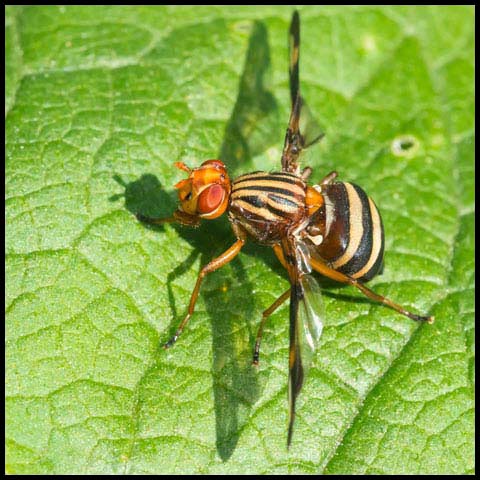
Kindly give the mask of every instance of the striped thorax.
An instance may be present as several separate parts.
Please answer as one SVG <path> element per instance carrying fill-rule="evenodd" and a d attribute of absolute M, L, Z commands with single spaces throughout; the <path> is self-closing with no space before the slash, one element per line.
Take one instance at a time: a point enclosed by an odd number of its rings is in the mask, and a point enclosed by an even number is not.
<path fill-rule="evenodd" d="M 301 234 L 313 256 L 319 257 L 335 270 L 366 282 L 374 277 L 382 267 L 384 247 L 384 232 L 380 214 L 374 203 L 361 188 L 354 184 L 346 182 L 337 182 L 308 188 L 302 178 L 293 173 L 283 172 L 255 172 L 238 177 L 233 183 L 228 211 L 230 220 L 240 225 L 258 242 L 269 245 L 277 244 L 288 232 L 292 232 L 294 228 L 305 224 L 305 232 L 294 231 L 296 235 Z M 312 214 L 311 198 L 316 194 L 319 198 L 317 210 Z"/>
<path fill-rule="evenodd" d="M 257 241 L 264 244 L 271 245 L 278 243 L 287 233 L 288 229 L 302 221 L 307 213 L 305 202 L 306 184 L 300 177 L 292 173 L 284 172 L 277 172 L 269 173 L 259 171 L 240 176 L 233 182 L 228 211 L 229 218 L 234 223 L 239 224 Z"/>

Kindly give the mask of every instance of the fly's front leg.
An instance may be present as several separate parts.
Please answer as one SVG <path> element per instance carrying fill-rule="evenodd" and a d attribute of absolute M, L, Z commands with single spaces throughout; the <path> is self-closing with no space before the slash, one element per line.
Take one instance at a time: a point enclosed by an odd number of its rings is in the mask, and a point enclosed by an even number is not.
<path fill-rule="evenodd" d="M 290 288 L 288 290 L 275 300 L 275 301 L 269 308 L 264 311 L 262 315 L 262 319 L 257 334 L 252 363 L 257 366 L 259 362 L 259 357 L 261 340 L 262 338 L 264 325 L 268 317 L 287 300 L 290 296 Z"/>
<path fill-rule="evenodd" d="M 188 214 L 180 210 L 176 210 L 171 217 L 161 218 L 154 218 L 145 216 L 142 214 L 138 213 L 135 215 L 138 220 L 144 223 L 155 225 L 161 225 L 167 223 L 174 223 L 176 222 L 188 226 L 196 227 L 200 224 L 200 220 L 198 216 Z"/>
<path fill-rule="evenodd" d="M 237 239 L 237 241 L 227 250 L 221 255 L 203 267 L 198 276 L 190 301 L 187 314 L 180 324 L 172 338 L 164 344 L 164 348 L 169 348 L 176 342 L 193 313 L 198 296 L 200 287 L 203 279 L 207 274 L 216 270 L 227 264 L 236 257 L 245 243 L 245 239 Z"/>
<path fill-rule="evenodd" d="M 143 223 L 147 223 L 153 225 L 161 225 L 165 223 L 172 223 L 176 221 L 176 219 L 172 216 L 173 217 L 161 218 L 156 218 L 148 217 L 142 214 L 139 213 L 135 214 L 135 215 L 138 220 Z"/>

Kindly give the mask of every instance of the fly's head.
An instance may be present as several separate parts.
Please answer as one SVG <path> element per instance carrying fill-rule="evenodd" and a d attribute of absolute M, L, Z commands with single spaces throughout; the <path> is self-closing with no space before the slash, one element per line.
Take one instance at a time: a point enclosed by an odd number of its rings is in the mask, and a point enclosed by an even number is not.
<path fill-rule="evenodd" d="M 218 217 L 224 213 L 227 208 L 231 189 L 231 184 L 224 164 L 219 160 L 207 160 L 199 167 L 191 169 L 181 162 L 175 162 L 175 166 L 189 174 L 188 178 L 179 181 L 175 186 L 178 191 L 178 196 L 180 204 L 178 210 L 190 216 L 202 219 L 213 219 Z"/>

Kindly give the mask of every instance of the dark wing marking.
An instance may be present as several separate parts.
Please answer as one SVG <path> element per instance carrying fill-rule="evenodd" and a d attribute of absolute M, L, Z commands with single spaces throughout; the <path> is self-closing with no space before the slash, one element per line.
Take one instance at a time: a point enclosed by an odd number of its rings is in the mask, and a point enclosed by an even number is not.
<path fill-rule="evenodd" d="M 298 339 L 298 323 L 299 303 L 303 300 L 304 294 L 302 286 L 297 282 L 291 286 L 290 309 L 290 336 L 289 359 L 289 373 L 288 388 L 289 410 L 289 420 L 287 442 L 288 448 L 291 443 L 293 431 L 293 427 L 295 418 L 295 408 L 297 396 L 300 392 L 303 385 L 304 375 L 304 371 Z"/>
<path fill-rule="evenodd" d="M 300 35 L 300 21 L 298 11 L 294 11 L 292 18 L 289 33 L 289 74 L 290 84 L 291 104 L 292 110 L 297 99 L 300 95 L 299 88 L 299 57 Z"/>
<path fill-rule="evenodd" d="M 295 410 L 296 400 L 301 390 L 313 357 L 314 352 L 322 331 L 323 325 L 322 319 L 323 315 L 323 309 L 321 298 L 320 289 L 314 277 L 305 272 L 304 268 L 311 272 L 304 249 L 301 243 L 297 244 L 294 239 L 282 241 L 283 254 L 286 260 L 291 284 L 290 305 L 290 332 L 288 392 L 289 404 L 289 421 L 287 443 L 289 447 L 291 442 L 295 417 Z"/>
<path fill-rule="evenodd" d="M 317 142 L 324 136 L 313 117 L 300 94 L 299 73 L 300 22 L 298 11 L 294 11 L 292 18 L 289 33 L 289 49 L 290 53 L 289 70 L 291 105 L 291 113 L 284 143 L 281 162 L 283 171 L 299 173 L 299 169 L 297 160 L 302 150 L 312 145 Z"/>
<path fill-rule="evenodd" d="M 282 170 L 287 171 L 296 171 L 296 160 L 301 150 L 301 140 L 299 132 L 299 124 L 301 105 L 301 98 L 299 88 L 299 57 L 300 35 L 300 21 L 298 12 L 294 11 L 292 18 L 289 33 L 289 74 L 291 102 L 291 114 L 285 138 L 284 146 L 281 163 L 282 163 Z"/>

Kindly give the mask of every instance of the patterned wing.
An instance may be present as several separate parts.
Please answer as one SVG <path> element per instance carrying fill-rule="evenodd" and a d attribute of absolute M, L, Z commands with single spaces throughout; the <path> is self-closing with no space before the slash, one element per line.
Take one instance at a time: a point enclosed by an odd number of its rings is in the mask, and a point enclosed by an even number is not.
<path fill-rule="evenodd" d="M 292 17 L 289 33 L 289 49 L 290 53 L 289 70 L 291 105 L 291 113 L 285 139 L 281 162 L 283 171 L 299 173 L 299 166 L 297 161 L 302 150 L 312 145 L 320 140 L 324 135 L 321 131 L 317 123 L 311 114 L 300 93 L 299 74 L 300 21 L 299 15 L 296 10 Z"/>
<path fill-rule="evenodd" d="M 291 283 L 290 304 L 290 334 L 288 391 L 289 401 L 289 422 L 287 443 L 289 447 L 291 442 L 295 417 L 295 410 L 296 400 L 300 392 L 312 361 L 314 353 L 323 329 L 323 307 L 320 288 L 314 277 L 310 275 L 311 269 L 308 263 L 308 250 L 303 244 L 290 240 L 282 243 L 283 252 L 286 259 Z"/>

